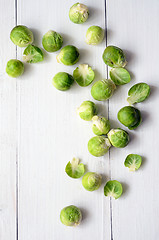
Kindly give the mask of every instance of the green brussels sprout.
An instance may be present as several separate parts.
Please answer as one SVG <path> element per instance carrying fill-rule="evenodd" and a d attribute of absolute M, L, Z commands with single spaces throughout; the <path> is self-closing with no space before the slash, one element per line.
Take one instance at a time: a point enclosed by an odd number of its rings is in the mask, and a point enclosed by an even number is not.
<path fill-rule="evenodd" d="M 123 107 L 123 108 L 119 110 L 118 115 L 118 119 L 120 122 L 131 130 L 132 130 L 138 127 L 140 124 L 142 120 L 140 111 L 137 109 L 131 106 L 127 106 Z"/>
<path fill-rule="evenodd" d="M 77 113 L 80 117 L 82 119 L 87 121 L 91 121 L 92 117 L 97 114 L 97 108 L 95 104 L 96 103 L 94 103 L 90 101 L 85 101 L 80 105 L 81 106 L 77 108 Z"/>
<path fill-rule="evenodd" d="M 105 196 L 109 196 L 114 198 L 117 199 L 121 196 L 123 191 L 121 183 L 116 180 L 112 180 L 108 181 L 104 187 L 104 194 Z"/>
<path fill-rule="evenodd" d="M 88 191 L 94 191 L 98 189 L 101 185 L 101 179 L 102 179 L 101 175 L 98 174 L 94 172 L 89 172 L 85 174 L 82 179 L 82 184 L 84 188 Z"/>
<path fill-rule="evenodd" d="M 16 59 L 12 59 L 8 61 L 7 64 L 6 68 L 6 72 L 9 76 L 14 78 L 18 77 L 22 75 L 24 71 L 24 64 L 20 61 Z"/>
<path fill-rule="evenodd" d="M 104 51 L 103 56 L 103 60 L 105 64 L 109 66 L 114 68 L 115 67 L 125 67 L 126 63 L 127 65 L 126 59 L 124 53 L 120 48 L 113 46 L 108 46 Z"/>
<path fill-rule="evenodd" d="M 128 167 L 130 171 L 134 171 L 139 169 L 141 165 L 142 161 L 142 157 L 140 155 L 136 154 L 129 154 L 126 158 L 124 163 L 125 167 Z"/>
<path fill-rule="evenodd" d="M 50 30 L 43 36 L 42 40 L 42 44 L 44 48 L 47 52 L 53 52 L 57 51 L 61 48 L 63 44 L 63 40 L 62 36 L 58 33 L 54 31 Z"/>
<path fill-rule="evenodd" d="M 129 83 L 131 80 L 130 74 L 129 73 L 126 69 L 122 68 L 112 68 L 110 72 L 109 72 L 111 80 L 117 85 L 123 85 Z"/>
<path fill-rule="evenodd" d="M 10 38 L 12 42 L 16 45 L 20 47 L 25 47 L 33 42 L 34 38 L 33 39 L 33 34 L 31 30 L 25 26 L 21 25 L 17 25 L 19 26 L 15 26 L 12 30 L 10 34 Z"/>
<path fill-rule="evenodd" d="M 78 62 L 79 58 L 79 53 L 78 49 L 74 46 L 70 45 L 66 45 L 68 46 L 63 47 L 60 52 L 57 56 L 56 59 L 57 57 L 57 62 L 62 63 L 65 65 L 73 65 Z"/>
<path fill-rule="evenodd" d="M 82 219 L 82 215 L 81 210 L 77 207 L 73 205 L 69 205 L 71 206 L 68 206 L 62 209 L 60 215 L 60 219 L 63 224 L 67 226 L 78 226 L 80 223 Z"/>
<path fill-rule="evenodd" d="M 67 162 L 69 163 L 66 165 L 65 171 L 69 177 L 74 178 L 79 178 L 84 175 L 85 169 L 85 167 L 83 163 L 80 163 L 79 165 L 79 159 L 77 158 L 73 158 L 71 162 Z"/>
<path fill-rule="evenodd" d="M 35 63 L 43 61 L 44 56 L 42 50 L 39 48 L 33 45 L 29 44 L 26 49 L 25 49 L 23 53 L 26 56 L 23 56 L 23 60 L 26 62 L 31 63 Z"/>
<path fill-rule="evenodd" d="M 85 42 L 90 45 L 96 45 L 102 42 L 104 38 L 104 31 L 101 27 L 97 26 L 93 26 L 89 27 L 86 33 L 86 38 Z"/>
<path fill-rule="evenodd" d="M 94 134 L 98 135 L 98 136 L 107 134 L 109 132 L 110 128 L 110 124 L 109 120 L 104 117 L 99 116 L 95 115 L 97 116 L 93 116 L 92 121 L 93 121 L 92 126 L 92 130 Z"/>
<path fill-rule="evenodd" d="M 104 79 L 106 80 L 100 80 L 94 83 L 91 89 L 91 94 L 94 99 L 100 101 L 106 100 L 110 98 L 113 94 L 113 93 L 116 88 L 116 87 L 113 81 L 109 79 Z"/>
<path fill-rule="evenodd" d="M 108 134 L 108 138 L 111 144 L 115 147 L 120 148 L 124 148 L 126 145 L 127 147 L 127 145 L 129 141 L 129 136 L 127 132 L 119 128 L 120 129 L 111 129 Z"/>
<path fill-rule="evenodd" d="M 95 74 L 91 67 L 90 68 L 88 64 L 80 64 L 79 67 L 76 68 L 73 73 L 74 80 L 81 86 L 83 87 L 87 86 L 91 84 L 95 77 Z"/>
<path fill-rule="evenodd" d="M 69 90 L 74 81 L 73 77 L 69 74 L 65 72 L 60 72 L 56 74 L 53 78 L 52 82 L 54 87 L 59 90 L 64 91 L 68 90 L 68 88 Z"/>
<path fill-rule="evenodd" d="M 98 157 L 102 156 L 107 153 L 109 149 L 111 146 L 111 145 L 108 138 L 106 138 L 102 136 L 96 136 L 92 138 L 91 138 L 88 143 L 88 149 L 90 153 L 94 156 Z"/>
<path fill-rule="evenodd" d="M 85 22 L 86 22 L 87 18 L 88 20 L 89 12 L 88 7 L 86 5 L 79 3 L 74 4 L 70 9 L 69 12 L 69 17 L 72 22 L 77 24 L 81 24 Z"/>
<path fill-rule="evenodd" d="M 148 99 L 148 97 L 150 93 L 150 86 L 148 84 L 144 83 L 140 83 L 136 84 L 129 89 L 128 94 L 129 98 L 128 96 L 127 100 L 129 103 L 130 104 L 138 103 L 144 101 L 147 97 Z"/>

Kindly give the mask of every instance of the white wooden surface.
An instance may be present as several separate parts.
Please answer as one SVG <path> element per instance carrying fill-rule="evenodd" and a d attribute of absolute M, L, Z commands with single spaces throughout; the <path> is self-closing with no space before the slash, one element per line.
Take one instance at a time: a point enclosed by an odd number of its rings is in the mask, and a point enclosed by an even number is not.
<path fill-rule="evenodd" d="M 158 175 L 159 161 L 157 132 L 159 132 L 158 119 L 158 106 L 159 102 L 158 91 L 159 83 L 158 78 L 158 51 L 159 33 L 158 29 L 159 21 L 159 2 L 155 0 L 116 0 L 106 1 L 86 0 L 81 1 L 90 7 L 90 18 L 84 25 L 76 25 L 69 21 L 68 12 L 71 5 L 76 2 L 63 0 L 55 1 L 23 0 L 13 1 L 1 1 L 0 16 L 1 28 L 0 49 L 0 182 L 0 240 L 52 240 L 71 239 L 132 240 L 156 240 L 159 233 L 159 223 L 158 219 L 159 213 Z M 64 45 L 73 44 L 79 48 L 81 54 L 80 63 L 88 63 L 96 70 L 96 80 L 107 77 L 107 69 L 101 58 L 102 53 L 107 43 L 116 45 L 125 50 L 129 62 L 127 68 L 132 74 L 132 82 L 119 88 L 109 102 L 96 102 L 99 107 L 99 114 L 109 117 L 113 127 L 121 126 L 117 120 L 116 116 L 119 109 L 126 104 L 127 92 L 130 86 L 137 82 L 144 81 L 151 85 L 152 92 L 149 100 L 137 105 L 143 116 L 143 124 L 136 130 L 131 132 L 131 141 L 126 149 L 111 149 L 109 154 L 97 159 L 89 154 L 87 148 L 87 141 L 92 137 L 91 124 L 83 121 L 77 117 L 75 110 L 84 100 L 93 100 L 90 93 L 91 86 L 85 88 L 81 88 L 75 84 L 68 92 L 57 91 L 52 85 L 51 81 L 53 76 L 60 71 L 65 71 L 71 74 L 77 65 L 69 67 L 56 63 L 56 53 L 51 54 L 45 53 L 45 61 L 39 64 L 31 65 L 25 65 L 25 74 L 17 80 L 9 78 L 5 73 L 6 62 L 11 58 L 16 58 L 16 48 L 9 38 L 9 33 L 16 22 L 27 26 L 32 29 L 35 36 L 35 44 L 41 47 L 41 39 L 44 33 L 51 29 L 60 32 L 64 39 Z M 103 185 L 97 192 L 88 193 L 82 188 L 81 180 L 73 180 L 68 178 L 64 171 L 66 163 L 76 156 L 86 164 L 89 171 L 97 171 L 103 175 Z M 62 225 L 59 220 L 60 209 L 71 204 L 79 206 L 82 210 L 84 218 L 82 224 L 77 228 L 68 228 Z M 100 46 L 87 46 L 84 42 L 85 32 L 90 25 L 107 26 L 107 37 Z M 111 178 L 123 182 L 124 190 L 123 196 L 117 200 L 105 198 L 103 194 L 104 183 Z M 144 158 L 143 165 L 137 173 L 129 173 L 122 163 L 128 153 L 140 153 Z M 17 48 L 17 58 L 22 59 L 23 49 Z"/>

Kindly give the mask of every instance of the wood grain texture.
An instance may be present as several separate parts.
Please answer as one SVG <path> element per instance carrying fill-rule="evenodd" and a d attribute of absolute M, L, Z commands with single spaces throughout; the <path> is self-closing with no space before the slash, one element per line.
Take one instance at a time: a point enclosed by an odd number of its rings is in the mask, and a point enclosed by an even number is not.
<path fill-rule="evenodd" d="M 135 106 L 141 111 L 143 119 L 142 123 L 135 131 L 129 131 L 131 138 L 131 142 L 124 150 L 116 149 L 111 149 L 110 155 L 111 161 L 111 175 L 112 179 L 116 179 L 122 182 L 124 187 L 124 195 L 117 201 L 112 201 L 113 213 L 113 240 L 121 239 L 138 240 L 150 239 L 152 240 L 156 239 L 159 233 L 159 223 L 158 219 L 159 211 L 159 195 L 156 186 L 158 182 L 158 168 L 159 164 L 158 139 L 159 127 L 157 123 L 159 96 L 158 91 L 159 87 L 158 62 L 158 52 L 159 33 L 158 29 L 159 21 L 159 2 L 156 0 L 151 1 L 123 0 L 107 1 L 108 33 L 108 44 L 116 45 L 124 49 L 128 60 L 127 68 L 132 74 L 132 81 L 128 84 L 119 88 L 110 101 L 110 117 L 115 127 L 124 127 L 116 120 L 117 113 L 120 108 L 128 104 L 126 100 L 128 89 L 134 84 L 140 82 L 147 82 L 151 87 L 151 94 L 148 100 Z M 143 163 L 138 172 L 131 173 L 122 165 L 128 153 L 137 153 L 143 155 Z"/>
<path fill-rule="evenodd" d="M 16 58 L 16 49 L 15 45 L 11 42 L 10 37 L 10 31 L 15 24 L 15 5 L 14 1 L 9 0 L 7 1 L 1 1 L 0 14 L 0 20 L 1 24 L 0 28 L 1 32 L 0 45 L 0 239 L 7 240 L 16 240 L 16 176 L 17 142 L 17 134 L 16 111 L 16 80 L 9 77 L 5 72 L 6 65 L 7 61 L 12 58 Z"/>
<path fill-rule="evenodd" d="M 68 67 L 61 64 L 57 63 L 56 58 L 57 53 L 50 54 L 45 52 L 45 60 L 42 64 L 26 65 L 26 70 L 22 80 L 19 84 L 20 133 L 19 166 L 19 239 L 24 240 L 37 239 L 41 240 L 46 239 L 50 240 L 55 239 L 79 239 L 83 238 L 92 239 L 110 239 L 110 220 L 109 199 L 104 198 L 103 187 L 94 193 L 87 192 L 82 188 L 81 179 L 73 180 L 68 177 L 65 172 L 65 166 L 74 156 L 79 158 L 86 164 L 89 171 L 97 171 L 103 175 L 103 184 L 109 176 L 109 166 L 108 155 L 102 158 L 96 158 L 91 156 L 87 149 L 87 142 L 93 135 L 90 122 L 86 122 L 80 119 L 76 114 L 76 108 L 85 100 L 93 100 L 90 93 L 91 86 L 83 88 L 74 83 L 73 87 L 68 92 L 60 92 L 52 86 L 52 79 L 55 74 L 60 71 L 65 71 L 71 74 L 78 64 Z M 94 24 L 105 27 L 105 2 L 101 0 L 99 5 L 95 0 L 83 1 L 90 9 L 90 18 L 85 24 L 81 25 L 73 24 L 69 19 L 68 14 L 70 6 L 73 5 L 74 1 L 41 1 L 35 0 L 33 4 L 32 0 L 18 2 L 18 24 L 22 24 L 26 25 L 32 29 L 35 36 L 35 44 L 42 47 L 41 42 L 42 37 L 47 31 L 51 29 L 61 33 L 64 39 L 64 45 L 73 44 L 79 49 L 81 55 L 79 63 L 87 63 L 95 69 L 96 75 L 96 79 L 106 78 L 106 67 L 103 62 L 101 57 L 105 44 L 105 40 L 100 46 L 88 46 L 84 41 L 87 28 Z M 74 204 L 81 208 L 83 215 L 83 223 L 77 228 L 68 228 L 61 224 L 59 217 L 61 209 L 69 204 Z M 108 102 L 98 104 L 99 108 L 99 113 L 107 116 L 108 112 Z M 18 56 L 21 58 L 22 53 L 18 48 Z"/>

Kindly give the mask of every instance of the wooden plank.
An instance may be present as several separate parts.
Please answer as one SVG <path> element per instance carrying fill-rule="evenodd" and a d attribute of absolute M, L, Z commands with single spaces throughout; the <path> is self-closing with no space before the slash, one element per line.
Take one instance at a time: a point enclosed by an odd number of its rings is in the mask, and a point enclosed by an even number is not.
<path fill-rule="evenodd" d="M 127 69 L 132 73 L 132 80 L 129 84 L 119 87 L 110 101 L 110 118 L 114 126 L 123 127 L 117 120 L 117 113 L 119 109 L 127 104 L 126 100 L 128 89 L 134 84 L 140 82 L 145 82 L 151 85 L 151 94 L 148 100 L 135 106 L 141 111 L 143 118 L 143 122 L 140 127 L 134 131 L 129 131 L 131 138 L 130 144 L 124 149 L 112 149 L 110 154 L 111 162 L 111 175 L 112 179 L 116 179 L 122 182 L 124 186 L 124 195 L 118 200 L 112 200 L 113 230 L 113 239 L 116 240 L 120 239 L 124 240 L 128 239 L 133 240 L 156 239 L 159 233 L 159 220 L 158 222 L 159 208 L 158 204 L 159 200 L 158 187 L 157 188 L 158 179 L 159 158 L 158 147 L 158 137 L 159 127 L 157 123 L 158 113 L 159 97 L 157 90 L 159 86 L 158 75 L 158 52 L 159 33 L 158 29 L 159 21 L 159 2 L 155 0 L 150 1 L 146 0 L 137 1 L 137 0 L 114 0 L 107 1 L 108 31 L 108 45 L 115 45 L 120 47 L 125 50 L 128 61 Z M 137 153 L 143 155 L 143 163 L 140 170 L 134 173 L 130 173 L 127 168 L 124 167 L 123 162 L 128 153 Z"/>
<path fill-rule="evenodd" d="M 8 60 L 16 57 L 16 49 L 15 45 L 11 42 L 10 37 L 10 30 L 14 27 L 15 23 L 15 5 L 14 1 L 9 0 L 7 1 L 1 1 L 0 16 L 1 28 L 0 26 L 1 32 L 0 57 L 0 193 L 0 239 L 7 240 L 16 240 L 16 152 L 17 146 L 16 131 L 17 127 L 16 118 L 16 80 L 9 77 L 5 72 L 6 65 Z"/>
<path fill-rule="evenodd" d="M 108 155 L 102 158 L 96 159 L 89 154 L 87 148 L 87 141 L 93 136 L 90 123 L 82 121 L 76 114 L 76 109 L 83 101 L 88 99 L 93 100 L 90 93 L 91 86 L 84 88 L 79 87 L 76 83 L 68 92 L 59 92 L 51 85 L 52 78 L 58 71 L 65 71 L 71 74 L 78 64 L 70 67 L 65 66 L 56 62 L 56 53 L 51 54 L 45 53 L 45 59 L 44 63 L 32 65 L 26 65 L 26 70 L 22 81 L 18 83 L 20 111 L 19 114 L 21 128 L 19 137 L 20 141 L 19 172 L 20 170 L 19 201 L 19 239 L 24 240 L 37 239 L 41 240 L 46 239 L 77 239 L 85 238 L 94 240 L 99 239 L 110 239 L 110 222 L 109 199 L 104 198 L 102 186 L 98 191 L 91 193 L 85 191 L 81 184 L 81 180 L 75 180 L 69 179 L 64 170 L 66 165 L 74 156 L 80 158 L 87 166 L 89 171 L 97 171 L 103 175 L 104 183 L 109 176 L 109 166 Z M 105 40 L 100 46 L 87 46 L 84 42 L 85 33 L 88 27 L 95 24 L 100 26 L 105 27 L 105 4 L 103 0 L 97 1 L 94 0 L 82 1 L 90 7 L 90 18 L 85 24 L 81 25 L 72 24 L 68 17 L 68 12 L 71 5 L 73 5 L 74 1 L 47 1 L 30 0 L 26 1 L 19 1 L 18 6 L 18 24 L 22 24 L 26 25 L 33 30 L 35 37 L 35 44 L 41 47 L 41 40 L 44 33 L 51 29 L 60 32 L 64 38 L 64 45 L 72 44 L 78 47 L 81 54 L 80 63 L 88 63 L 96 70 L 96 80 L 106 77 L 106 69 L 101 57 L 105 44 Z M 59 219 L 60 210 L 64 207 L 73 204 L 81 208 L 84 216 L 83 223 L 77 228 L 68 228 L 62 225 Z M 108 102 L 104 103 L 98 103 L 100 114 L 108 115 Z M 22 51 L 18 49 L 18 55 L 21 59 Z"/>

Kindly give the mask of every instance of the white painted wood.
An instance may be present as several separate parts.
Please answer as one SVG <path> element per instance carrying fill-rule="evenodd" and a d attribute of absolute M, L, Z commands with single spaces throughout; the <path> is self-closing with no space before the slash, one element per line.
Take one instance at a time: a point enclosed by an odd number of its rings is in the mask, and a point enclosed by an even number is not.
<path fill-rule="evenodd" d="M 11 30 L 15 24 L 15 5 L 14 1 L 9 0 L 7 1 L 1 1 L 0 14 L 0 29 L 1 33 L 0 42 L 0 239 L 7 240 L 16 240 L 16 156 L 17 142 L 16 131 L 17 127 L 16 118 L 16 80 L 9 77 L 5 72 L 6 65 L 7 61 L 11 59 L 16 57 L 16 50 L 15 45 L 11 42 L 9 34 Z"/>
<path fill-rule="evenodd" d="M 148 100 L 142 103 L 136 105 L 143 115 L 143 123 L 134 131 L 129 131 L 132 139 L 130 143 L 124 150 L 120 149 L 112 149 L 110 154 L 111 162 L 111 175 L 112 179 L 116 179 L 122 182 L 124 186 L 124 195 L 118 200 L 112 200 L 113 210 L 113 239 L 116 240 L 120 239 L 139 240 L 149 239 L 153 240 L 158 238 L 159 230 L 159 223 L 158 219 L 159 213 L 158 174 L 159 163 L 158 142 L 159 125 L 158 124 L 158 115 L 159 97 L 158 90 L 159 86 L 158 75 L 158 53 L 159 33 L 158 29 L 159 21 L 159 2 L 155 0 L 150 1 L 146 0 L 137 1 L 139 0 L 112 0 L 107 2 L 108 32 L 108 44 L 116 45 L 125 50 L 127 56 L 128 62 L 127 68 L 132 72 L 132 79 L 131 83 L 121 87 L 116 92 L 110 102 L 110 118 L 115 126 L 123 127 L 117 120 L 116 116 L 119 109 L 127 104 L 126 100 L 128 89 L 134 84 L 140 82 L 147 82 L 151 87 L 151 94 Z M 127 168 L 124 167 L 123 162 L 128 153 L 137 153 L 143 155 L 143 163 L 140 170 L 134 173 L 130 173 Z"/>
<path fill-rule="evenodd" d="M 102 174 L 104 180 L 109 177 L 109 166 L 108 155 L 102 158 L 96 158 L 91 156 L 87 149 L 87 142 L 93 135 L 91 128 L 91 124 L 80 119 L 76 114 L 76 108 L 85 100 L 93 100 L 90 93 L 91 86 L 84 88 L 79 87 L 76 83 L 68 92 L 61 92 L 55 89 L 52 85 L 52 78 L 58 71 L 65 71 L 71 74 L 78 64 L 70 67 L 65 66 L 56 62 L 56 57 L 57 53 L 50 54 L 45 52 L 45 61 L 40 64 L 26 65 L 26 70 L 22 80 L 18 82 L 18 90 L 20 127 L 19 172 L 19 240 L 68 239 L 110 239 L 110 222 L 109 199 L 104 198 L 102 186 L 98 191 L 91 193 L 84 190 L 81 184 L 81 180 L 71 180 L 65 173 L 65 166 L 74 156 L 79 158 L 86 164 L 89 171 L 96 171 Z M 106 77 L 106 67 L 103 62 L 101 57 L 106 41 L 98 46 L 87 46 L 84 41 L 86 31 L 89 26 L 94 24 L 105 27 L 105 5 L 103 0 L 97 1 L 94 0 L 84 1 L 90 9 L 90 18 L 85 24 L 81 25 L 72 24 L 68 17 L 68 12 L 70 7 L 75 1 L 47 1 L 18 1 L 18 24 L 22 24 L 26 25 L 32 29 L 35 36 L 35 44 L 41 46 L 42 35 L 51 29 L 60 32 L 64 39 L 64 45 L 72 44 L 79 48 L 81 55 L 79 63 L 88 63 L 96 70 L 96 80 Z M 59 215 L 62 208 L 71 204 L 76 205 L 82 209 L 83 215 L 83 222 L 78 228 L 70 228 L 66 227 L 60 223 Z M 107 116 L 108 102 L 104 103 L 98 103 L 99 107 L 99 113 Z M 21 58 L 22 54 L 21 49 L 18 49 L 18 57 Z"/>

